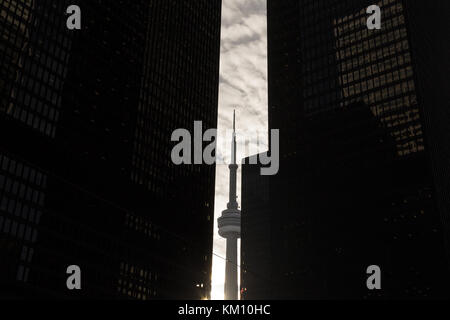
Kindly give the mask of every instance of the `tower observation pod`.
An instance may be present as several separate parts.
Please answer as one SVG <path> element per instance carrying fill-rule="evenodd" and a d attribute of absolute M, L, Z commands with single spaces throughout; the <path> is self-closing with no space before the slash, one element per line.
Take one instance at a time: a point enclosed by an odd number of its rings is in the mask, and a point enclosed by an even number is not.
<path fill-rule="evenodd" d="M 226 239 L 226 262 L 225 285 L 225 300 L 238 300 L 238 282 L 237 249 L 238 238 L 240 238 L 241 232 L 241 213 L 238 207 L 236 191 L 238 165 L 236 163 L 236 143 L 235 120 L 235 112 L 233 115 L 233 131 L 232 144 L 231 163 L 229 166 L 230 174 L 229 197 L 229 201 L 227 205 L 227 209 L 222 212 L 222 216 L 218 220 L 218 232 L 220 236 Z"/>

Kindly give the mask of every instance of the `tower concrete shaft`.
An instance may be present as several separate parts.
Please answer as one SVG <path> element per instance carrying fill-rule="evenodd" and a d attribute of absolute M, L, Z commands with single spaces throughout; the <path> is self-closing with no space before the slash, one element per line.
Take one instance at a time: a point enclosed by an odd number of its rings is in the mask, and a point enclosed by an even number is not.
<path fill-rule="evenodd" d="M 238 300 L 238 284 L 237 252 L 237 237 L 228 237 L 226 243 L 226 257 L 227 259 L 226 264 L 225 287 L 225 300 Z"/>

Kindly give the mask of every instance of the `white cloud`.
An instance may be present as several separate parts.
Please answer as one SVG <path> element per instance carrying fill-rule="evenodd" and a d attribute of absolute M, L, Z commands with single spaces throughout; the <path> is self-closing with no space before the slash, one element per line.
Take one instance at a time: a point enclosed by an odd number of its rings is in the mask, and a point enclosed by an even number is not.
<path fill-rule="evenodd" d="M 267 49 L 266 0 L 223 0 L 220 89 L 219 100 L 219 114 L 218 125 L 219 133 L 232 126 L 233 109 L 237 110 L 237 128 L 249 132 L 267 132 Z M 228 200 L 228 166 L 218 164 L 216 172 L 215 225 L 214 250 L 212 284 L 212 299 L 223 299 L 224 285 L 225 261 L 217 256 L 225 257 L 225 240 L 219 237 L 217 233 L 217 219 L 225 208 Z M 221 141 L 226 137 L 219 135 L 218 148 L 218 155 L 228 155 L 231 150 L 221 150 L 220 146 L 231 146 L 227 141 Z M 250 155 L 245 153 L 242 147 L 238 151 L 238 159 Z M 263 139 L 260 152 L 266 150 L 267 140 Z M 238 174 L 238 194 L 240 194 L 240 174 Z M 255 138 L 250 136 L 252 144 L 256 144 Z M 256 146 L 252 145 L 250 150 L 256 150 Z M 266 138 L 267 134 L 260 135 Z"/>

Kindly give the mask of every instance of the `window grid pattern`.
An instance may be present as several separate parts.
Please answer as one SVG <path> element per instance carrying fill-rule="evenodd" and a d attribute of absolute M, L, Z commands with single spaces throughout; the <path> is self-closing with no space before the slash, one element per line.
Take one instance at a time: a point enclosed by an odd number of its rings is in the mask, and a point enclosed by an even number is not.
<path fill-rule="evenodd" d="M 148 267 L 142 267 L 123 262 L 121 262 L 120 267 L 120 277 L 119 275 L 117 290 L 119 295 L 120 295 L 139 300 L 147 300 L 154 299 L 157 295 L 157 290 L 156 286 L 158 279 L 158 273 L 153 273 Z"/>
<path fill-rule="evenodd" d="M 364 101 L 390 132 L 396 142 L 398 156 L 404 156 L 424 150 L 424 139 L 417 100 L 409 42 L 405 21 L 404 11 L 402 3 L 396 0 L 384 0 L 377 3 L 381 9 L 383 17 L 383 28 L 379 32 L 368 30 L 366 25 L 367 17 L 365 8 L 355 14 L 334 20 L 340 85 L 342 89 L 342 99 L 339 106 L 345 106 L 358 101 Z"/>
<path fill-rule="evenodd" d="M 137 1 L 131 3 L 126 1 L 80 0 L 78 4 L 82 9 L 82 32 L 67 31 L 65 10 L 72 3 L 67 0 L 6 0 L 0 2 L 0 117 L 9 125 L 30 135 L 36 134 L 36 141 L 55 151 L 55 158 L 62 157 L 71 170 L 61 170 L 41 162 L 54 154 L 29 155 L 3 145 L 7 150 L 42 168 L 52 178 L 47 193 L 44 224 L 40 230 L 41 246 L 14 249 L 17 257 L 35 256 L 28 286 L 36 285 L 59 294 L 66 288 L 58 282 L 56 269 L 67 260 L 90 261 L 89 287 L 93 289 L 85 295 L 96 293 L 116 295 L 120 261 L 133 261 L 134 265 L 149 266 L 165 281 L 178 284 L 164 294 L 168 296 L 182 295 L 197 296 L 199 290 L 186 284 L 195 276 L 195 283 L 208 283 L 211 261 L 202 257 L 209 252 L 212 208 L 202 205 L 213 200 L 214 167 L 200 170 L 200 166 L 174 167 L 170 160 L 170 136 L 174 129 L 192 126 L 195 120 L 202 120 L 205 127 L 216 128 L 220 42 L 220 0 L 177 1 L 173 0 Z M 190 236 L 203 245 L 188 252 L 178 241 L 178 224 L 158 218 L 167 214 L 156 210 L 162 201 L 169 202 L 174 197 L 181 198 L 198 228 Z M 157 200 L 147 206 L 123 205 L 128 190 L 122 198 L 116 194 L 118 180 L 127 185 L 138 201 L 149 198 Z M 192 275 L 185 265 L 178 273 L 164 266 L 175 266 L 186 259 L 177 253 L 182 250 L 196 265 L 195 270 L 202 275 Z M 174 191 L 171 187 L 181 185 L 180 181 L 196 187 L 191 189 L 179 187 L 183 192 Z M 11 218 L 2 211 L 0 216 L 10 232 Z M 19 278 L 29 278 L 25 264 L 17 273 Z M 8 196 L 2 192 L 0 200 L 7 206 L 14 193 Z M 155 222 L 171 230 L 170 235 L 155 227 Z M 127 207 L 125 211 L 108 205 L 109 201 Z M 67 149 L 75 156 L 71 159 L 65 157 Z M 190 291 L 182 292 L 175 287 L 184 286 Z M 148 297 L 156 294 L 152 292 L 140 292 Z M 168 209 L 183 207 L 177 204 Z M 192 176 L 198 179 L 192 184 Z M 185 221 L 177 221 L 183 227 Z"/>
<path fill-rule="evenodd" d="M 158 194 L 164 194 L 171 191 L 170 187 L 179 176 L 185 177 L 201 171 L 198 166 L 183 166 L 182 170 L 171 163 L 171 136 L 173 131 L 179 128 L 191 128 L 196 120 L 203 121 L 204 128 L 215 128 L 217 121 L 218 78 L 219 69 L 220 9 L 221 1 L 208 1 L 182 2 L 172 1 L 157 1 L 150 3 L 146 50 L 134 146 L 132 180 L 136 183 L 144 185 L 150 190 Z"/>
<path fill-rule="evenodd" d="M 368 30 L 367 25 L 366 1 L 338 1 L 304 0 L 300 8 L 300 23 L 297 50 L 300 54 L 296 61 L 292 58 L 292 50 L 285 53 L 284 63 L 287 70 L 300 66 L 300 82 L 303 98 L 303 111 L 306 117 L 344 107 L 357 102 L 364 102 L 390 133 L 396 143 L 398 157 L 424 151 L 424 140 L 413 70 L 411 52 L 405 18 L 405 10 L 402 0 L 384 0 L 374 3 L 381 7 L 383 25 L 381 30 Z"/>
<path fill-rule="evenodd" d="M 17 265 L 17 271 L 16 280 L 26 282 L 28 281 L 29 273 L 38 233 L 37 229 L 40 222 L 43 210 L 45 197 L 45 191 L 47 180 L 46 175 L 35 169 L 23 163 L 3 154 L 0 154 L 0 231 L 1 236 L 0 247 L 5 246 L 5 250 L 1 250 L 2 254 L 9 251 L 9 260 L 5 260 Z"/>
<path fill-rule="evenodd" d="M 54 137 L 61 110 L 61 94 L 63 87 L 63 80 L 67 71 L 67 66 L 71 42 L 69 34 L 60 32 L 60 26 L 65 24 L 65 15 L 56 13 L 65 12 L 65 1 L 53 2 L 50 6 L 48 1 L 29 1 L 6 1 L 0 4 L 0 36 L 2 40 L 2 47 L 0 51 L 0 59 L 2 63 L 2 75 L 5 75 L 6 83 L 0 83 L 2 103 L 0 108 L 6 115 L 26 124 L 36 130 L 47 136 Z"/>

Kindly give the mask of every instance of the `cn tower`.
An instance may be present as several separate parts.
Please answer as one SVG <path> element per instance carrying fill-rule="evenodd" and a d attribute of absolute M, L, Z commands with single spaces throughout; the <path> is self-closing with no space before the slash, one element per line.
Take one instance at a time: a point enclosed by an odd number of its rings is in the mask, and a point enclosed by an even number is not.
<path fill-rule="evenodd" d="M 229 166 L 230 174 L 229 197 L 229 201 L 227 205 L 227 209 L 222 212 L 222 216 L 218 220 L 219 235 L 227 240 L 226 243 L 226 263 L 225 286 L 225 300 L 238 300 L 238 277 L 237 266 L 237 241 L 241 233 L 241 213 L 238 207 L 236 192 L 237 174 L 238 165 L 236 163 L 236 142 L 235 119 L 235 111 L 233 117 L 233 129 L 231 163 Z"/>

